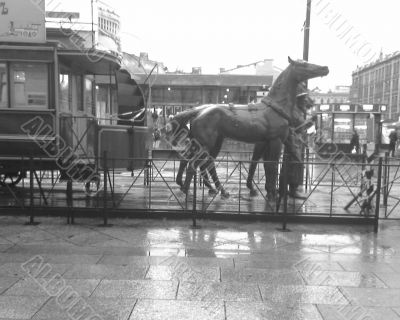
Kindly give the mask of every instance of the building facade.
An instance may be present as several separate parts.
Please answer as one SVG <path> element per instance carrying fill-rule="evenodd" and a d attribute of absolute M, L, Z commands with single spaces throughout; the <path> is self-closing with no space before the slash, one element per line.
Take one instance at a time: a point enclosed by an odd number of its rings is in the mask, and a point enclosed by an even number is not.
<path fill-rule="evenodd" d="M 349 101 L 350 97 L 349 98 L 350 87 L 346 86 L 336 86 L 334 90 L 330 90 L 327 92 L 323 92 L 318 88 L 316 88 L 310 91 L 310 96 L 314 101 L 315 104 L 347 104 L 351 101 Z"/>
<path fill-rule="evenodd" d="M 391 119 L 394 121 L 398 121 L 400 114 L 400 81 L 400 52 L 396 52 L 386 56 L 381 55 L 381 57 L 376 61 L 360 68 L 356 69 L 352 74 L 352 83 L 350 97 L 352 103 L 363 104 L 383 104 L 387 105 L 386 111 L 382 113 L 382 118 L 387 120 Z"/>
<path fill-rule="evenodd" d="M 75 45 L 79 51 L 83 45 L 84 48 L 92 48 L 116 55 L 121 55 L 120 28 L 120 18 L 113 8 L 104 1 L 96 0 L 84 2 L 76 0 L 73 0 L 55 4 L 51 1 L 46 3 L 46 29 L 57 29 L 61 32 L 65 32 L 69 40 L 70 44 Z M 73 36 L 70 35 L 73 31 Z"/>

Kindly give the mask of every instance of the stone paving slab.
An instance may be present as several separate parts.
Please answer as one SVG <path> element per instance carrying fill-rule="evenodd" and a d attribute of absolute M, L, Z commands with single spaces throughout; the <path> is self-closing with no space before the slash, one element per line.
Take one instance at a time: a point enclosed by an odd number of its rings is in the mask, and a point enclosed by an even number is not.
<path fill-rule="evenodd" d="M 140 267 L 149 266 L 150 264 L 150 257 L 146 256 L 136 256 L 116 255 L 112 255 L 106 254 L 102 256 L 102 257 L 98 262 L 99 264 L 108 265 L 116 265 L 127 266 L 127 265 Z"/>
<path fill-rule="evenodd" d="M 355 288 L 345 287 L 347 288 L 342 288 L 342 292 L 351 303 L 357 305 L 371 307 L 400 307 L 400 289 L 386 288 L 387 289 L 377 288 Z"/>
<path fill-rule="evenodd" d="M 27 270 L 22 269 L 22 263 L 4 263 L 0 265 L 0 277 L 18 277 L 23 278 L 27 276 Z M 55 274 L 61 274 L 65 273 L 69 266 L 68 264 L 51 264 L 50 268 L 40 269 L 44 271 L 39 273 L 34 273 L 35 277 L 50 277 Z"/>
<path fill-rule="evenodd" d="M 216 267 L 206 267 L 192 266 L 188 264 L 182 264 L 174 266 L 167 266 L 151 265 L 149 268 L 145 278 L 152 280 L 169 280 L 190 281 L 198 282 L 209 281 L 220 281 L 220 268 Z"/>
<path fill-rule="evenodd" d="M 275 269 L 268 269 L 246 268 L 221 268 L 221 278 L 223 282 L 230 282 L 259 283 L 263 284 L 266 283 L 272 284 L 293 285 L 300 285 L 305 283 L 301 275 L 298 271 L 291 269 L 283 269 L 279 270 Z"/>
<path fill-rule="evenodd" d="M 99 264 L 75 264 L 70 266 L 63 276 L 64 278 L 79 279 L 112 279 L 116 280 L 131 279 L 144 279 L 147 272 L 148 268 L 147 266 L 140 267 L 130 266 L 109 265 Z"/>
<path fill-rule="evenodd" d="M 44 278 L 34 279 L 28 278 L 30 279 L 21 279 L 2 294 L 4 295 L 23 296 L 49 296 L 58 292 L 69 285 L 80 297 L 89 297 L 93 292 L 100 282 L 100 280 L 90 279 L 65 279 L 58 289 L 54 284 L 53 286 L 53 278 Z"/>
<path fill-rule="evenodd" d="M 149 257 L 150 264 L 155 265 L 159 265 L 168 266 L 180 264 L 187 264 L 191 266 L 214 267 L 233 267 L 233 259 L 225 258 L 215 258 L 193 257 L 187 257 L 171 256 L 166 257 Z"/>
<path fill-rule="evenodd" d="M 396 272 L 394 268 L 392 268 L 390 264 L 386 263 L 377 262 L 373 263 L 367 262 L 353 262 L 341 261 L 340 264 L 344 269 L 346 271 L 370 272 L 375 272 L 392 273 Z"/>
<path fill-rule="evenodd" d="M 18 296 L 5 296 L 1 295 L 0 298 L 0 318 L 21 319 L 31 319 L 33 315 L 41 309 L 41 308 L 50 297 L 40 297 Z"/>
<path fill-rule="evenodd" d="M 3 293 L 20 279 L 18 278 L 0 278 L 0 296 Z"/>
<path fill-rule="evenodd" d="M 222 301 L 200 301 L 168 300 L 139 300 L 134 309 L 129 319 L 132 320 L 176 320 L 180 319 L 191 320 L 199 320 L 203 319 L 212 320 L 225 320 L 224 305 Z"/>
<path fill-rule="evenodd" d="M 227 320 L 240 320 L 244 319 L 265 320 L 279 320 L 283 319 L 294 320 L 321 320 L 323 319 L 315 305 L 308 304 L 304 304 L 291 308 L 285 305 L 279 304 L 275 304 L 268 302 L 226 302 L 226 310 Z"/>
<path fill-rule="evenodd" d="M 261 301 L 260 291 L 256 284 L 246 284 L 238 282 L 205 282 L 201 283 L 185 282 L 180 283 L 177 298 L 179 300 L 209 301 L 219 300 L 230 301 Z"/>
<path fill-rule="evenodd" d="M 390 273 L 376 272 L 375 275 L 385 283 L 387 287 L 392 288 L 399 288 L 400 290 L 400 273 Z"/>
<path fill-rule="evenodd" d="M 275 304 L 282 303 L 290 307 L 294 307 L 299 304 L 335 304 L 344 305 L 349 304 L 349 302 L 338 288 L 333 286 L 311 286 L 289 285 L 286 286 L 282 285 L 278 285 L 260 284 L 259 286 L 263 301 L 267 301 Z"/>
<path fill-rule="evenodd" d="M 319 305 L 317 306 L 324 320 L 334 320 L 353 319 L 378 320 L 382 319 L 389 320 L 396 320 L 400 319 L 399 314 L 396 313 L 394 309 L 390 308 L 378 307 L 365 307 L 357 305 L 348 305 L 344 306 L 338 305 Z"/>
<path fill-rule="evenodd" d="M 101 282 L 92 295 L 93 297 L 104 298 L 141 298 L 164 299 L 175 299 L 178 287 L 178 282 L 174 281 L 159 281 L 137 280 L 102 280 Z"/>
<path fill-rule="evenodd" d="M 372 273 L 349 272 L 341 271 L 318 271 L 310 275 L 306 273 L 303 276 L 307 285 L 339 286 L 354 287 L 360 287 L 385 288 L 388 286 L 374 274 Z"/>
<path fill-rule="evenodd" d="M 91 319 L 114 320 L 128 319 L 136 303 L 136 299 L 116 299 L 94 298 L 85 298 L 75 303 L 68 304 L 58 303 L 56 297 L 48 301 L 44 306 L 32 319 L 35 320 L 62 320 L 81 319 Z"/>

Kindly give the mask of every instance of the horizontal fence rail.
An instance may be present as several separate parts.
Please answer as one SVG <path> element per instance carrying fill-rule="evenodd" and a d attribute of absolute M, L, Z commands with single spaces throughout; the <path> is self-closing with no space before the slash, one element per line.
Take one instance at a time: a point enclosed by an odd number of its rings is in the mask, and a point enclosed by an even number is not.
<path fill-rule="evenodd" d="M 141 214 L 173 213 L 204 218 L 223 215 L 259 218 L 267 216 L 278 219 L 310 217 L 322 217 L 327 219 L 344 218 L 359 219 L 360 223 L 367 221 L 374 224 L 381 218 L 400 219 L 400 160 L 386 156 L 368 164 L 360 157 L 324 158 L 308 153 L 304 161 L 303 188 L 306 193 L 306 199 L 295 199 L 286 194 L 272 200 L 266 195 L 265 184 L 269 177 L 265 176 L 263 162 L 259 162 L 253 181 L 257 195 L 252 197 L 246 185 L 251 159 L 251 152 L 224 152 L 215 160 L 216 170 L 222 185 L 230 194 L 229 198 L 225 198 L 218 194 L 209 193 L 198 170 L 186 196 L 175 182 L 180 160 L 175 158 L 117 159 L 105 155 L 101 158 L 86 159 L 85 163 L 91 170 L 89 176 L 80 166 L 73 175 L 65 175 L 54 163 L 45 168 L 49 160 L 36 158 L 12 159 L 17 165 L 22 164 L 17 173 L 22 173 L 18 184 L 12 185 L 12 176 L 18 174 L 0 167 L 0 209 L 2 213 L 12 212 L 11 209 L 19 209 L 29 215 L 30 222 L 34 222 L 34 215 L 40 210 L 49 209 L 48 212 L 62 212 L 68 217 L 68 221 L 73 222 L 75 212 L 86 212 L 103 218 L 105 223 L 117 212 L 133 216 Z M 114 167 L 122 160 L 144 162 L 143 168 L 132 171 Z M 271 163 L 281 168 L 284 162 L 282 158 L 278 163 Z M 366 177 L 365 173 L 373 171 L 372 177 Z M 285 162 L 290 171 L 291 162 Z M 282 170 L 278 169 L 277 181 Z"/>

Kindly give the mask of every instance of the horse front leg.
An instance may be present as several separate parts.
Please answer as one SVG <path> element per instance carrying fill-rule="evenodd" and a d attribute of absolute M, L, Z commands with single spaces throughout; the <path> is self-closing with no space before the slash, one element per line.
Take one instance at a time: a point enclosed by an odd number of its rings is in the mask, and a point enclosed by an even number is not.
<path fill-rule="evenodd" d="M 247 180 L 246 186 L 250 191 L 250 196 L 252 197 L 257 196 L 258 192 L 254 189 L 253 185 L 253 181 L 255 173 L 256 167 L 257 169 L 258 162 L 265 151 L 264 151 L 267 147 L 267 143 L 256 143 L 253 150 L 252 160 L 250 164 L 249 170 L 249 174 Z"/>
<path fill-rule="evenodd" d="M 269 142 L 265 150 L 263 158 L 265 162 L 264 161 L 265 178 L 266 180 L 265 185 L 265 189 L 267 192 L 267 198 L 270 200 L 275 201 L 276 197 L 276 186 L 278 171 L 278 164 L 281 153 L 282 147 L 282 143 L 280 139 L 276 139 Z"/>
<path fill-rule="evenodd" d="M 203 182 L 205 186 L 209 189 L 208 193 L 210 194 L 208 195 L 214 195 L 219 192 L 218 191 L 214 189 L 210 182 L 209 177 L 207 173 L 209 162 L 200 165 L 200 172 L 203 179 Z"/>

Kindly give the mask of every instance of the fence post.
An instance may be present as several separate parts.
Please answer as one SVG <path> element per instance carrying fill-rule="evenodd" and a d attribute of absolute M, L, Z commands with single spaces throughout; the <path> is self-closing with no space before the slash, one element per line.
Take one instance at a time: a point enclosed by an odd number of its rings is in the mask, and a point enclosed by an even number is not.
<path fill-rule="evenodd" d="M 196 217 L 197 213 L 196 203 L 197 191 L 197 170 L 194 171 L 193 184 L 193 197 L 192 216 L 192 224 L 191 228 L 194 229 L 198 229 L 201 227 L 197 225 Z"/>
<path fill-rule="evenodd" d="M 379 214 L 380 198 L 382 171 L 382 157 L 380 157 L 379 160 L 378 172 L 377 183 L 376 202 L 375 207 L 375 215 L 374 232 L 376 233 L 378 232 L 379 222 Z"/>
<path fill-rule="evenodd" d="M 108 172 L 107 155 L 107 151 L 104 151 L 103 154 L 103 202 L 103 223 L 101 226 L 105 227 L 109 227 L 113 225 L 109 224 L 108 223 L 108 214 L 107 210 L 108 210 L 107 200 L 107 196 Z"/>
<path fill-rule="evenodd" d="M 287 190 L 288 186 L 287 179 L 287 175 L 288 163 L 287 165 L 288 156 L 287 151 L 285 146 L 285 148 L 282 163 L 281 175 L 283 172 L 283 188 L 279 188 L 278 194 L 279 200 L 278 199 L 279 205 L 277 205 L 277 209 L 279 209 L 280 203 L 280 198 L 283 197 L 284 203 L 284 209 L 282 215 L 282 228 L 277 230 L 284 232 L 288 232 L 290 231 L 287 227 L 287 220 L 288 194 Z M 282 189 L 283 193 L 284 194 L 280 194 Z"/>
<path fill-rule="evenodd" d="M 146 162 L 147 172 L 147 184 L 149 191 L 149 207 L 148 205 L 149 210 L 151 210 L 151 206 L 152 200 L 151 202 L 152 196 L 152 169 L 154 165 L 153 160 L 151 159 Z M 151 169 L 151 173 L 150 171 Z"/>
<path fill-rule="evenodd" d="M 309 171 L 309 149 L 307 146 L 306 151 L 306 169 L 305 186 L 305 190 L 308 191 L 308 187 Z"/>
<path fill-rule="evenodd" d="M 332 172 L 331 173 L 331 179 L 330 200 L 330 212 L 329 217 L 332 217 L 333 197 L 334 188 L 335 180 L 335 163 L 331 162 L 333 163 L 330 164 Z"/>
<path fill-rule="evenodd" d="M 384 164 L 383 183 L 383 202 L 384 206 L 387 206 L 388 194 L 389 189 L 388 188 L 388 183 L 389 179 L 388 175 L 389 171 L 388 168 L 389 160 L 389 156 L 388 158 L 389 153 L 387 152 L 385 152 Z"/>
<path fill-rule="evenodd" d="M 239 200 L 238 198 L 239 204 L 238 203 L 239 207 L 239 215 L 241 212 L 241 187 L 242 181 L 241 183 L 242 173 L 242 162 L 240 159 L 239 164 Z"/>
<path fill-rule="evenodd" d="M 34 166 L 32 157 L 31 156 L 29 160 L 30 184 L 30 217 L 29 222 L 26 223 L 26 225 L 38 225 L 39 223 L 34 221 L 34 177 L 34 170 L 33 166 Z"/>
<path fill-rule="evenodd" d="M 69 177 L 67 182 L 67 186 L 66 191 L 68 212 L 67 215 L 67 224 L 74 224 L 73 204 L 72 187 L 72 181 L 71 177 Z"/>

